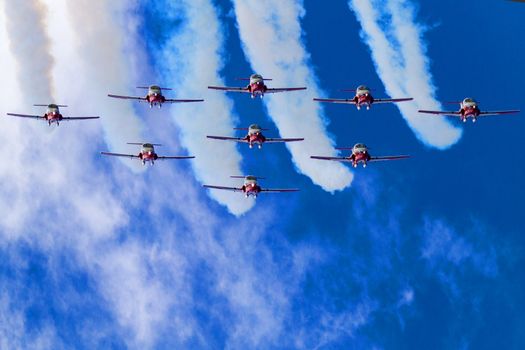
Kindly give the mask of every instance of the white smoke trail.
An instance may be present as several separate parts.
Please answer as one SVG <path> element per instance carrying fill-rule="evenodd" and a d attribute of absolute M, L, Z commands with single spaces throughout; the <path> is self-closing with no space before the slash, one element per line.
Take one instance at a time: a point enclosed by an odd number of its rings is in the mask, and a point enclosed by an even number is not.
<path fill-rule="evenodd" d="M 83 96 L 71 104 L 68 113 L 88 115 L 100 115 L 107 142 L 113 150 L 137 153 L 136 147 L 127 146 L 126 142 L 142 142 L 142 123 L 134 111 L 132 102 L 107 98 L 109 92 L 124 92 L 135 93 L 134 88 L 136 84 L 132 79 L 131 66 L 126 58 L 125 43 L 127 33 L 120 31 L 119 18 L 133 11 L 136 5 L 132 2 L 122 1 L 91 1 L 87 0 L 71 1 L 60 1 L 42 0 L 48 2 L 50 20 L 49 28 L 56 36 L 53 43 L 54 55 L 62 59 L 61 65 L 70 67 L 70 85 L 65 88 L 64 94 Z M 123 161 L 136 170 L 136 162 Z M 76 64 L 67 64 L 66 59 Z"/>
<path fill-rule="evenodd" d="M 215 84 L 220 85 L 225 83 L 219 78 L 219 71 L 223 68 L 222 47 L 224 40 L 216 9 L 209 0 L 183 0 L 179 6 L 168 3 L 164 4 L 162 12 L 169 18 L 184 18 L 182 25 L 162 49 L 161 55 L 167 82 L 174 88 L 180 98 L 204 98 L 206 102 L 172 106 L 175 123 L 180 126 L 182 143 L 196 159 L 192 163 L 196 176 L 200 182 L 210 184 L 223 184 L 227 186 L 239 186 L 238 181 L 234 181 L 228 176 L 242 173 L 240 166 L 241 157 L 234 144 L 227 142 L 214 142 L 206 139 L 206 134 L 232 135 L 237 119 L 232 110 L 233 106 L 230 100 L 224 95 L 206 91 L 206 86 Z M 211 196 L 220 203 L 226 206 L 231 213 L 237 215 L 244 213 L 252 207 L 254 202 L 240 197 L 238 193 L 219 191 L 211 191 Z"/>
<path fill-rule="evenodd" d="M 9 38 L 10 50 L 16 58 L 17 64 L 17 72 L 22 90 L 30 93 L 28 107 L 35 103 L 41 103 L 45 104 L 53 102 L 52 100 L 53 86 L 51 76 L 53 65 L 53 59 L 49 53 L 50 45 L 49 39 L 45 30 L 44 16 L 46 9 L 44 5 L 38 1 L 33 0 L 25 1 L 5 0 L 6 26 Z"/>
<path fill-rule="evenodd" d="M 0 146 L 0 152 L 10 155 L 9 162 L 0 162 L 0 179 L 10 186 L 4 186 L 0 194 L 0 210 L 10 213 L 2 223 L 12 236 L 16 236 L 15 230 L 30 214 L 31 210 L 39 207 L 40 203 L 36 200 L 28 200 L 38 191 L 30 185 L 33 177 L 43 175 L 42 168 L 36 169 L 32 165 L 33 159 L 41 157 L 45 150 L 35 146 L 34 138 L 35 130 L 42 126 L 32 121 L 6 117 L 7 112 L 35 113 L 32 103 L 51 103 L 53 93 L 51 72 L 53 68 L 53 59 L 49 53 L 49 39 L 45 31 L 45 7 L 37 1 L 28 1 L 21 3 L 10 1 L 0 2 L 0 74 L 4 88 L 0 96 L 0 135 L 2 139 Z M 54 165 L 48 162 L 44 169 L 51 172 Z"/>
<path fill-rule="evenodd" d="M 334 155 L 333 142 L 326 134 L 322 106 L 312 102 L 312 98 L 321 94 L 313 72 L 309 67 L 309 56 L 305 49 L 301 39 L 302 31 L 299 22 L 305 11 L 299 1 L 286 2 L 277 0 L 253 1 L 233 0 L 238 27 L 243 47 L 253 69 L 264 76 L 272 77 L 276 86 L 308 86 L 306 91 L 277 94 L 265 97 L 269 115 L 276 124 L 282 137 L 305 137 L 305 142 L 287 144 L 298 171 L 310 177 L 312 181 L 328 191 L 341 190 L 350 185 L 353 175 L 344 165 L 333 162 L 320 164 L 310 159 L 310 155 L 321 154 L 329 156 Z"/>
<path fill-rule="evenodd" d="M 417 109 L 440 109 L 440 104 L 435 98 L 435 89 L 429 69 L 428 59 L 425 54 L 425 46 L 422 40 L 419 26 L 415 23 L 413 6 L 406 0 L 390 0 L 380 5 L 366 0 L 351 0 L 348 5 L 354 12 L 362 27 L 361 36 L 370 49 L 377 72 L 383 83 L 388 94 L 393 97 L 413 97 L 414 101 L 397 104 L 403 116 L 420 141 L 427 145 L 441 149 L 446 149 L 458 141 L 462 133 L 461 129 L 453 126 L 447 121 L 438 117 L 430 117 L 419 114 Z"/>

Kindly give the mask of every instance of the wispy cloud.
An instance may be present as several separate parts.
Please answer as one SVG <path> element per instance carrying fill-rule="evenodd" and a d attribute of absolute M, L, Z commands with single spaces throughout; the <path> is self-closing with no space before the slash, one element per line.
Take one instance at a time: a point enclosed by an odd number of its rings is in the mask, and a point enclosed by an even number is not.
<path fill-rule="evenodd" d="M 416 23 L 414 6 L 407 0 L 389 0 L 385 2 L 362 0 L 350 0 L 349 5 L 354 12 L 362 28 L 361 36 L 370 49 L 377 72 L 385 87 L 387 93 L 393 97 L 413 97 L 414 101 L 397 104 L 403 116 L 420 141 L 427 145 L 441 149 L 445 149 L 456 143 L 461 136 L 461 128 L 452 126 L 446 119 L 421 116 L 416 110 L 421 109 L 440 109 L 440 104 L 435 98 L 435 87 L 432 81 L 432 75 L 429 68 L 429 60 L 426 54 L 426 46 L 422 37 L 422 27 Z"/>
<path fill-rule="evenodd" d="M 270 116 L 277 126 L 282 137 L 305 137 L 305 142 L 287 144 L 298 171 L 311 178 L 313 182 L 328 191 L 341 190 L 350 185 L 353 175 L 344 165 L 333 162 L 321 165 L 309 158 L 313 154 L 335 155 L 332 141 L 327 134 L 322 106 L 313 102 L 312 98 L 321 94 L 314 72 L 310 67 L 309 56 L 302 41 L 302 32 L 300 21 L 305 12 L 300 1 L 281 1 L 277 0 L 255 1 L 233 0 L 240 37 L 245 53 L 253 69 L 264 76 L 273 78 L 276 87 L 307 86 L 309 90 L 265 96 L 266 105 Z"/>
<path fill-rule="evenodd" d="M 8 218 L 0 223 L 2 245 L 11 244 L 14 250 L 22 242 L 30 242 L 30 250 L 44 253 L 46 257 L 59 257 L 67 253 L 76 269 L 85 273 L 101 308 L 114 316 L 114 322 L 104 322 L 100 327 L 72 329 L 62 324 L 56 325 L 74 333 L 95 334 L 94 348 L 106 344 L 100 334 L 117 334 L 128 348 L 150 348 L 168 342 L 178 348 L 228 343 L 233 347 L 246 343 L 252 347 L 279 342 L 288 312 L 288 303 L 308 266 L 306 258 L 301 259 L 302 266 L 278 265 L 270 248 L 261 238 L 268 227 L 263 223 L 254 228 L 251 223 L 263 216 L 271 222 L 272 211 L 257 207 L 244 221 L 218 217 L 203 199 L 202 190 L 186 168 L 165 164 L 138 175 L 118 166 L 110 167 L 104 165 L 98 155 L 100 128 L 98 123 L 80 125 L 72 123 L 56 128 L 4 118 L 0 134 L 6 151 L 10 150 L 10 164 L 0 163 L 0 180 L 11 185 L 1 189 L 0 207 Z M 87 64 L 80 56 L 84 50 L 74 50 L 78 34 L 70 29 L 67 19 L 77 19 L 63 15 L 62 23 L 57 15 L 70 13 L 65 2 L 48 13 L 54 25 L 49 28 L 52 49 L 57 65 L 53 70 L 53 80 L 60 95 L 69 101 L 81 101 L 86 97 L 85 90 L 71 85 L 67 62 L 75 62 L 77 84 L 91 79 L 92 70 L 83 69 Z M 0 43 L 2 65 L 0 71 L 5 83 L 12 88 L 1 97 L 7 108 L 20 107 L 19 77 L 9 71 L 17 59 L 8 48 L 7 40 Z M 198 315 L 200 308 L 217 318 L 209 321 L 223 332 L 222 339 L 208 339 L 206 325 Z M 66 280 L 60 287 L 74 283 L 61 266 L 44 264 L 43 269 Z M 18 348 L 18 339 L 27 335 L 19 323 L 20 332 L 7 334 L 8 344 Z M 123 35 L 123 30 L 117 27 L 105 34 L 110 42 Z M 28 286 L 9 284 L 8 288 L 14 293 L 27 290 Z M 116 115 L 121 109 L 107 107 L 107 119 Z M 17 300 L 16 309 L 28 307 L 25 300 Z M 295 255 L 291 247 L 284 247 L 284 256 Z M 0 38 L 7 38 L 5 27 L 0 27 Z M 35 322 L 22 314 L 19 322 Z M 86 62 L 98 62 L 99 57 L 89 57 Z M 60 342 L 52 341 L 50 348 L 60 347 Z M 122 66 L 128 59 L 120 56 Z M 90 299 L 92 295 L 75 296 Z"/>
<path fill-rule="evenodd" d="M 64 348 L 60 341 L 59 337 L 56 333 L 56 329 L 49 324 L 44 325 L 41 329 L 33 331 L 31 325 L 27 325 L 25 319 L 24 310 L 20 310 L 17 303 L 13 302 L 10 294 L 4 291 L 0 297 L 0 348 L 5 349 L 26 349 L 43 350 L 52 348 L 55 349 L 60 349 Z"/>
<path fill-rule="evenodd" d="M 205 138 L 208 133 L 231 135 L 238 119 L 233 110 L 232 102 L 224 95 L 207 91 L 206 86 L 225 84 L 218 75 L 224 64 L 223 58 L 224 54 L 223 49 L 224 40 L 222 28 L 218 18 L 218 11 L 209 0 L 188 0 L 175 4 L 169 1 L 159 3 L 159 20 L 170 22 L 168 27 L 179 26 L 171 35 L 169 40 L 162 45 L 155 57 L 160 64 L 159 71 L 163 76 L 163 81 L 172 87 L 179 98 L 204 98 L 206 102 L 172 106 L 171 112 L 174 121 L 180 128 L 181 142 L 196 159 L 191 162 L 197 178 L 202 183 L 220 184 L 238 186 L 238 182 L 229 178 L 230 175 L 243 174 L 240 166 L 241 158 L 235 144 L 226 142 L 211 142 Z M 236 215 L 243 214 L 253 206 L 254 202 L 250 200 L 242 200 L 237 193 L 222 191 L 211 191 L 211 197 L 226 206 L 230 212 Z"/>
<path fill-rule="evenodd" d="M 498 268 L 496 254 L 492 247 L 476 247 L 466 238 L 471 234 L 467 231 L 461 234 L 456 231 L 456 229 L 442 220 L 426 217 L 422 231 L 424 242 L 421 253 L 421 255 L 427 262 L 430 266 L 439 270 L 448 270 L 448 266 L 462 267 L 468 264 L 478 272 L 489 277 L 494 277 L 498 272 Z M 474 231 L 476 236 L 485 236 L 484 230 L 478 225 L 473 225 L 470 229 Z"/>

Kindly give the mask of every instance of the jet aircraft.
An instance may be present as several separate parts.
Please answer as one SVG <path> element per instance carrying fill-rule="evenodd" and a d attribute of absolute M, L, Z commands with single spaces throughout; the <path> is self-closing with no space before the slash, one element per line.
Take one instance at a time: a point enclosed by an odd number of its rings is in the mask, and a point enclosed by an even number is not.
<path fill-rule="evenodd" d="M 276 93 L 289 91 L 306 90 L 306 87 L 282 88 L 271 88 L 267 87 L 264 81 L 270 81 L 273 79 L 264 79 L 261 75 L 257 74 L 253 74 L 248 78 L 239 78 L 236 80 L 241 80 L 250 81 L 246 87 L 228 87 L 212 86 L 208 86 L 209 89 L 220 90 L 230 92 L 250 93 L 252 98 L 259 96 L 261 99 L 267 93 Z"/>
<path fill-rule="evenodd" d="M 353 167 L 356 168 L 359 162 L 363 163 L 363 167 L 366 167 L 368 162 L 380 161 L 397 160 L 411 157 L 408 155 L 384 156 L 379 157 L 370 155 L 368 147 L 364 143 L 359 143 L 350 148 L 346 147 L 337 148 L 335 149 L 342 150 L 350 150 L 353 152 L 347 157 L 335 157 L 315 156 L 311 156 L 312 159 L 328 160 L 346 162 L 351 162 Z"/>
<path fill-rule="evenodd" d="M 296 192 L 300 189 L 269 189 L 261 188 L 258 184 L 258 179 L 263 179 L 265 178 L 251 175 L 246 176 L 229 176 L 232 178 L 240 178 L 244 179 L 244 183 L 242 187 L 227 187 L 223 186 L 203 185 L 203 187 L 213 189 L 225 190 L 237 192 L 244 192 L 246 199 L 250 196 L 256 198 L 259 193 L 268 193 L 291 192 Z"/>
<path fill-rule="evenodd" d="M 122 157 L 136 158 L 141 160 L 144 166 L 148 161 L 152 166 L 156 160 L 171 159 L 189 159 L 196 158 L 193 156 L 159 156 L 155 151 L 155 146 L 161 146 L 160 144 L 146 143 L 126 143 L 132 145 L 141 145 L 141 151 L 137 155 L 105 152 L 101 152 L 102 155 Z"/>
<path fill-rule="evenodd" d="M 248 134 L 244 137 L 236 137 L 216 136 L 212 136 L 208 135 L 207 138 L 221 140 L 226 140 L 244 143 L 248 143 L 249 148 L 253 148 L 253 144 L 257 144 L 259 149 L 261 149 L 263 143 L 279 143 L 299 141 L 303 141 L 305 138 L 266 138 L 262 133 L 263 130 L 268 130 L 268 129 L 261 128 L 258 124 L 253 124 L 246 128 L 234 128 L 234 130 L 247 130 Z"/>
<path fill-rule="evenodd" d="M 34 115 L 11 113 L 7 113 L 7 115 L 12 116 L 26 118 L 39 119 L 48 122 L 48 126 L 55 122 L 59 126 L 60 121 L 82 120 L 95 119 L 101 118 L 99 116 L 79 117 L 64 117 L 60 112 L 59 107 L 68 107 L 65 105 L 51 104 L 45 105 L 47 104 L 35 104 L 32 106 L 47 107 L 46 112 L 42 115 Z"/>
<path fill-rule="evenodd" d="M 519 110 L 493 111 L 481 111 L 478 106 L 478 102 L 471 98 L 466 97 L 462 102 L 448 102 L 451 103 L 459 103 L 460 107 L 459 111 L 441 111 L 421 110 L 417 111 L 421 113 L 440 115 L 459 117 L 463 122 L 466 122 L 468 118 L 472 118 L 472 122 L 476 122 L 477 118 L 492 115 L 512 114 L 520 112 Z"/>
<path fill-rule="evenodd" d="M 342 90 L 345 91 L 350 91 L 355 92 L 355 96 L 351 99 L 315 98 L 312 100 L 319 102 L 323 102 L 345 104 L 354 104 L 359 111 L 362 106 L 366 106 L 366 109 L 369 110 L 372 104 L 385 103 L 394 103 L 408 101 L 413 100 L 413 98 L 401 98 L 393 99 L 387 98 L 379 99 L 375 99 L 372 95 L 369 88 L 363 85 L 359 85 L 356 90 Z"/>
<path fill-rule="evenodd" d="M 162 94 L 162 90 L 173 90 L 170 88 L 162 88 L 156 85 L 152 85 L 148 87 L 144 86 L 137 87 L 137 89 L 147 89 L 148 93 L 143 97 L 130 96 L 120 95 L 108 94 L 109 97 L 123 99 L 128 99 L 137 100 L 141 102 L 145 102 L 149 103 L 151 109 L 155 104 L 160 109 L 163 103 L 173 103 L 196 102 L 203 102 L 203 99 L 168 99 Z"/>

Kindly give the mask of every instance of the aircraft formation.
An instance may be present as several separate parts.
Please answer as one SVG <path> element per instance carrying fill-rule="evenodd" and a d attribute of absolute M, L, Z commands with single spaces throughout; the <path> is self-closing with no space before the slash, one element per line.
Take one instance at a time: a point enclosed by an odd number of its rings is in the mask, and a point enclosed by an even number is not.
<path fill-rule="evenodd" d="M 409 155 L 374 156 L 369 153 L 369 148 L 363 143 L 357 143 L 352 147 L 336 147 L 337 150 L 348 150 L 352 152 L 347 156 L 339 157 L 320 155 L 312 155 L 310 159 L 344 162 L 350 163 L 355 169 L 360 163 L 365 168 L 369 162 L 399 160 L 409 158 Z M 314 98 L 313 102 L 347 104 L 355 105 L 358 111 L 363 107 L 369 110 L 373 104 L 400 103 L 414 100 L 410 97 L 392 98 L 375 98 L 368 87 L 361 85 L 354 90 L 346 89 L 342 91 L 355 93 L 353 97 L 345 99 L 329 98 Z M 230 141 L 247 144 L 250 149 L 254 146 L 261 149 L 264 144 L 294 142 L 305 141 L 302 137 L 288 138 L 270 138 L 263 135 L 263 131 L 269 130 L 252 123 L 248 128 L 242 127 L 233 129 L 247 132 L 244 136 L 237 137 L 209 135 L 205 136 L 210 140 Z M 248 78 L 237 78 L 237 80 L 248 81 L 245 87 L 208 86 L 208 89 L 230 92 L 249 93 L 252 99 L 258 97 L 263 98 L 265 94 L 299 91 L 308 89 L 303 87 L 269 88 L 265 82 L 273 80 L 264 78 L 259 74 L 253 74 Z M 442 116 L 450 116 L 457 117 L 464 123 L 469 119 L 476 123 L 477 118 L 493 115 L 514 114 L 520 110 L 483 111 L 478 107 L 478 102 L 471 98 L 466 98 L 459 102 L 447 102 L 459 104 L 460 108 L 456 111 L 445 111 L 419 110 L 418 113 Z M 247 197 L 251 196 L 255 198 L 261 193 L 271 193 L 298 192 L 298 188 L 262 188 L 257 181 L 264 177 L 249 175 L 232 175 L 230 178 L 243 179 L 243 185 L 239 187 L 233 187 L 203 184 L 203 188 L 241 192 Z M 155 106 L 159 108 L 165 103 L 187 103 L 204 102 L 204 99 L 178 99 L 166 98 L 162 91 L 171 91 L 171 88 L 163 88 L 157 85 L 136 87 L 147 90 L 146 96 L 134 96 L 107 94 L 111 98 L 133 100 L 148 103 L 151 109 Z M 132 142 L 127 144 L 141 146 L 140 151 L 136 154 L 129 154 L 106 152 L 101 152 L 103 156 L 124 157 L 140 160 L 144 166 L 148 162 L 151 166 L 158 160 L 167 160 L 172 159 L 179 160 L 196 158 L 192 156 L 170 156 L 158 155 L 154 149 L 162 144 Z M 11 113 L 6 114 L 10 116 L 43 120 L 51 126 L 54 122 L 57 126 L 63 121 L 91 120 L 101 118 L 96 116 L 65 117 L 61 114 L 60 109 L 68 106 L 56 104 L 35 104 L 36 107 L 47 107 L 43 115 Z"/>

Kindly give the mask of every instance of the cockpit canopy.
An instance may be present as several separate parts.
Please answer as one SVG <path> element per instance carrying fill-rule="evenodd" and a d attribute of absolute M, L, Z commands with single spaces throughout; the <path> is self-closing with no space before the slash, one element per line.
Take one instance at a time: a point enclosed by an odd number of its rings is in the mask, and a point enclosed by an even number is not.
<path fill-rule="evenodd" d="M 257 181 L 257 177 L 252 175 L 249 175 L 245 177 L 245 181 Z"/>
<path fill-rule="evenodd" d="M 259 74 L 252 74 L 250 77 L 251 80 L 263 80 L 263 77 Z"/>
<path fill-rule="evenodd" d="M 144 143 L 142 146 L 143 149 L 152 149 L 154 148 L 153 144 L 149 143 Z"/>
<path fill-rule="evenodd" d="M 47 108 L 52 109 L 58 109 L 58 105 L 54 104 L 49 104 L 47 107 Z"/>
<path fill-rule="evenodd" d="M 361 143 L 356 143 L 358 144 L 355 144 L 353 148 L 356 149 L 367 149 L 367 146 L 365 144 Z"/>
<path fill-rule="evenodd" d="M 471 104 L 469 105 L 477 104 L 477 102 L 472 98 L 467 97 L 467 99 L 466 97 L 463 101 L 463 104 Z"/>
<path fill-rule="evenodd" d="M 369 89 L 368 87 L 364 85 L 359 85 L 361 86 L 358 86 L 356 90 L 359 91 L 364 91 L 362 92 L 367 91 L 368 93 Z"/>
<path fill-rule="evenodd" d="M 151 85 L 149 88 L 150 91 L 156 92 L 160 92 L 161 90 L 161 88 L 159 86 L 155 85 Z"/>
<path fill-rule="evenodd" d="M 261 130 L 261 127 L 257 124 L 251 124 L 249 127 L 250 130 Z"/>

